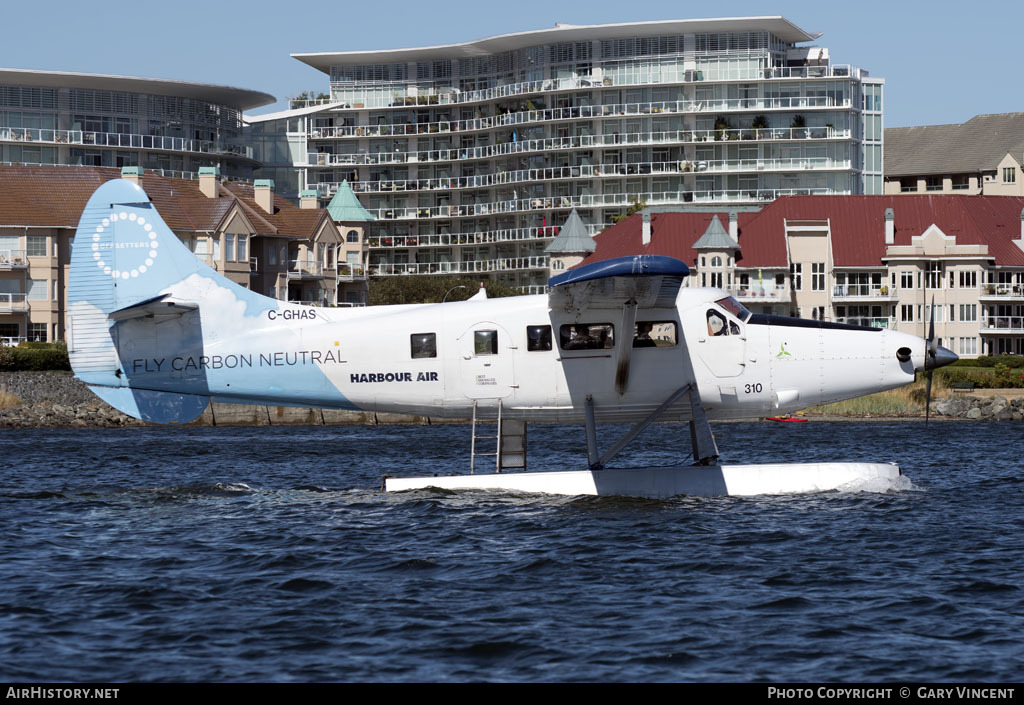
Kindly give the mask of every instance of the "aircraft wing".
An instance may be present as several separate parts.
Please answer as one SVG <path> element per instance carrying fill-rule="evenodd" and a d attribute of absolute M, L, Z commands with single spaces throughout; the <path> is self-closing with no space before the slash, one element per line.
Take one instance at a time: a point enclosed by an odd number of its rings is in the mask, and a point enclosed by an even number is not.
<path fill-rule="evenodd" d="M 670 257 L 655 255 L 636 255 L 606 260 L 570 270 L 549 279 L 549 302 L 552 310 L 581 311 L 585 309 L 620 309 L 627 304 L 642 308 L 674 308 L 676 297 L 684 279 L 690 272 L 686 263 Z"/>

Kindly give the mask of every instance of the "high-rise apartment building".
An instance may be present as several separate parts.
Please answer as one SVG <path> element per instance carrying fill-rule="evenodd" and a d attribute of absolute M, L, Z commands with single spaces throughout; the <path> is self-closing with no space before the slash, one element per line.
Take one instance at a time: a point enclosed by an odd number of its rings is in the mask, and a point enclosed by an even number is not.
<path fill-rule="evenodd" d="M 293 104 L 290 111 L 251 118 L 255 158 L 265 165 L 260 175 L 273 178 L 282 194 L 316 189 L 325 200 L 346 180 L 375 219 L 368 227 L 371 275 L 484 274 L 529 291 L 543 291 L 548 275 L 547 246 L 574 207 L 592 234 L 637 202 L 655 205 L 764 203 L 789 194 L 866 194 L 882 192 L 882 81 L 851 65 L 832 63 L 828 49 L 806 45 L 818 37 L 780 16 L 647 22 L 594 26 L 563 26 L 451 45 L 393 50 L 293 55 L 330 76 L 330 99 Z"/>
<path fill-rule="evenodd" d="M 241 112 L 274 102 L 272 95 L 256 91 L 192 82 L 107 75 L 9 69 L 0 69 L 0 163 L 23 165 L 57 165 L 123 167 L 140 167 L 169 175 L 196 179 L 201 168 L 219 168 L 224 175 L 252 180 L 254 168 L 260 166 L 252 157 L 252 147 L 244 142 Z"/>

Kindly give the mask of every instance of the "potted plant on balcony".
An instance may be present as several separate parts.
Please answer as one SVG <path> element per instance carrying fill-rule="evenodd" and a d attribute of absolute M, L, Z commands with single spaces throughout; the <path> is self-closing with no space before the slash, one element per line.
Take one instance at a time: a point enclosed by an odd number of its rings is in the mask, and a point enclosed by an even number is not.
<path fill-rule="evenodd" d="M 795 130 L 800 130 L 806 128 L 806 121 L 804 115 L 800 114 L 795 114 L 791 121 L 790 127 L 794 132 L 795 137 Z M 806 135 L 806 129 L 805 131 L 805 137 Z"/>
<path fill-rule="evenodd" d="M 752 123 L 752 127 L 755 131 L 756 139 L 762 139 L 762 130 L 768 127 L 766 115 L 761 114 L 754 116 Z"/>
<path fill-rule="evenodd" d="M 724 116 L 717 116 L 714 123 L 715 139 L 718 141 L 725 141 L 726 137 L 726 133 L 730 128 L 730 124 Z"/>

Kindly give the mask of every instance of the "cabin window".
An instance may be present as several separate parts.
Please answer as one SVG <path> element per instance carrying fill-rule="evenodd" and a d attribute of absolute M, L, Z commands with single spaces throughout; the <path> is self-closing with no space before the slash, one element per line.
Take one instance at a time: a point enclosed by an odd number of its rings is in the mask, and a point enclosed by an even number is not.
<path fill-rule="evenodd" d="M 498 354 L 498 342 L 497 331 L 493 330 L 482 330 L 478 331 L 474 331 L 474 355 L 493 355 Z"/>
<path fill-rule="evenodd" d="M 411 334 L 411 355 L 412 359 L 433 358 L 437 358 L 436 341 L 436 333 Z"/>
<path fill-rule="evenodd" d="M 715 336 L 740 335 L 740 330 L 738 324 L 732 320 L 727 318 L 719 312 L 714 309 L 709 309 L 706 314 L 707 322 L 708 335 Z"/>
<path fill-rule="evenodd" d="M 548 351 L 552 350 L 552 330 L 550 325 L 527 326 L 527 351 Z"/>
<path fill-rule="evenodd" d="M 560 344 L 563 350 L 576 350 L 609 349 L 614 347 L 614 326 L 609 323 L 580 323 L 562 325 L 560 329 Z"/>
<path fill-rule="evenodd" d="M 678 342 L 676 321 L 641 321 L 636 323 L 633 344 L 633 348 L 650 347 L 666 347 L 675 346 Z"/>

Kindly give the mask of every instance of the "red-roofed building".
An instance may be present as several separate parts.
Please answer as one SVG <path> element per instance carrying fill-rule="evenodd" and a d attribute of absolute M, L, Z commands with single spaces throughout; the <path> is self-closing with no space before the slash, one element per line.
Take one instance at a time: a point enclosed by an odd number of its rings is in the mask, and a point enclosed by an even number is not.
<path fill-rule="evenodd" d="M 691 286 L 715 286 L 728 290 L 753 311 L 894 328 L 925 336 L 933 299 L 936 335 L 963 357 L 1003 353 L 1024 354 L 1024 198 L 944 195 L 920 196 L 785 196 L 756 212 L 650 212 L 649 234 L 644 234 L 643 214 L 638 214 L 596 235 L 597 249 L 583 263 L 640 253 L 672 256 L 692 266 Z"/>
<path fill-rule="evenodd" d="M 339 258 L 344 265 L 342 235 L 326 210 L 319 208 L 313 198 L 300 207 L 273 193 L 273 182 L 259 181 L 254 185 L 222 181 L 216 167 L 201 168 L 199 180 L 170 178 L 135 167 L 122 168 L 0 165 L 0 343 L 13 344 L 25 339 L 54 341 L 64 339 L 66 298 L 71 245 L 82 209 L 94 190 L 107 180 L 124 177 L 139 183 L 167 224 L 196 256 L 233 281 L 254 291 L 284 300 L 322 305 L 366 305 L 366 280 L 350 281 L 339 273 Z"/>

